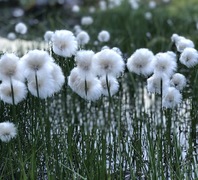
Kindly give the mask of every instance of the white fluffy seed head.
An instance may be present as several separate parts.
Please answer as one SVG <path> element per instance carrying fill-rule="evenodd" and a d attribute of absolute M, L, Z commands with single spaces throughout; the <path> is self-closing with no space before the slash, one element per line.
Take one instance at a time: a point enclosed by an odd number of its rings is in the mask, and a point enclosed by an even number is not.
<path fill-rule="evenodd" d="M 149 50 L 145 48 L 143 48 L 136 50 L 127 60 L 127 67 L 130 72 L 133 72 L 139 75 L 141 74 L 142 75 L 146 76 L 150 75 L 153 71 L 153 62 L 155 57 L 153 53 Z"/>
<path fill-rule="evenodd" d="M 27 26 L 22 22 L 20 22 L 16 24 L 15 27 L 15 31 L 20 34 L 26 34 L 27 32 Z"/>
<path fill-rule="evenodd" d="M 113 50 L 109 49 L 104 49 L 97 53 L 93 56 L 93 65 L 95 74 L 100 76 L 105 75 L 110 75 L 117 76 L 117 77 L 121 75 L 121 74 L 124 70 L 124 65 L 125 65 L 122 57 L 117 53 Z"/>
<path fill-rule="evenodd" d="M 155 9 L 157 5 L 155 1 L 151 0 L 148 5 L 150 9 Z"/>
<path fill-rule="evenodd" d="M 108 31 L 104 30 L 101 30 L 103 31 L 99 32 L 98 36 L 98 40 L 101 42 L 108 42 L 110 39 L 110 33 Z"/>
<path fill-rule="evenodd" d="M 151 20 L 153 15 L 152 14 L 151 12 L 145 12 L 144 16 L 146 20 Z"/>
<path fill-rule="evenodd" d="M 28 89 L 32 95 L 38 97 L 42 99 L 44 99 L 53 95 L 55 91 L 54 88 L 54 82 L 53 78 L 49 75 L 45 76 L 41 76 L 37 78 L 37 81 L 35 77 L 29 78 L 28 81 L 28 85 L 27 83 Z"/>
<path fill-rule="evenodd" d="M 56 30 L 53 36 L 52 35 L 53 50 L 55 54 L 65 57 L 70 57 L 76 53 L 78 46 L 76 38 L 72 32 L 67 30 Z"/>
<path fill-rule="evenodd" d="M 72 8 L 72 12 L 76 13 L 80 12 L 80 7 L 77 5 L 73 5 Z"/>
<path fill-rule="evenodd" d="M 52 37 L 54 33 L 53 31 L 46 31 L 44 35 L 44 40 L 47 42 L 51 42 L 52 41 Z"/>
<path fill-rule="evenodd" d="M 73 29 L 74 29 L 75 36 L 76 35 L 77 35 L 82 31 L 83 31 L 80 25 L 75 25 Z"/>
<path fill-rule="evenodd" d="M 92 60 L 95 53 L 91 50 L 82 50 L 78 51 L 75 57 L 75 60 L 78 68 L 82 76 L 86 77 L 87 76 L 88 76 L 93 73 L 93 71 Z"/>
<path fill-rule="evenodd" d="M 86 31 L 82 31 L 78 33 L 76 37 L 77 39 L 78 44 L 80 45 L 84 45 L 88 43 L 90 39 L 89 35 Z"/>
<path fill-rule="evenodd" d="M 179 60 L 180 62 L 189 68 L 193 67 L 198 64 L 198 53 L 196 49 L 192 48 L 185 48 L 183 52 L 181 54 Z"/>
<path fill-rule="evenodd" d="M 15 54 L 11 53 L 7 53 L 3 55 L 2 55 L 0 59 L 0 79 L 3 80 L 9 80 L 10 78 L 22 81 L 24 80 L 24 75 L 23 71 L 25 70 L 21 69 L 20 63 L 20 59 Z"/>
<path fill-rule="evenodd" d="M 160 77 L 155 74 L 152 75 L 152 76 L 147 79 L 147 88 L 148 92 L 153 93 L 161 94 L 161 91 L 164 91 L 168 86 L 169 88 L 169 78 L 167 76 L 161 77 Z"/>
<path fill-rule="evenodd" d="M 169 87 L 169 89 L 168 87 L 164 93 L 163 92 L 162 102 L 162 106 L 165 108 L 172 108 L 172 109 L 177 106 L 180 102 L 181 104 L 182 97 L 181 93 L 177 89 L 173 87 Z"/>
<path fill-rule="evenodd" d="M 17 134 L 17 130 L 15 126 L 12 122 L 8 122 L 8 121 L 6 122 L 1 122 L 0 125 L 0 140 L 4 142 L 8 142 L 13 138 L 15 138 Z"/>
<path fill-rule="evenodd" d="M 113 47 L 112 50 L 113 50 L 119 54 L 121 57 L 123 55 L 122 50 L 121 52 L 120 48 L 116 47 Z"/>
<path fill-rule="evenodd" d="M 11 82 L 9 81 L 3 81 L 0 85 L 0 96 L 1 100 L 5 102 L 5 103 L 12 104 L 17 104 L 26 98 L 27 92 L 27 91 L 26 87 L 24 83 L 16 80 L 12 80 L 12 85 L 13 86 L 11 88 Z M 14 97 L 14 101 L 13 103 L 13 99 Z M 13 87 L 13 90 L 12 92 L 12 88 Z"/>
<path fill-rule="evenodd" d="M 195 46 L 193 42 L 194 41 L 192 41 L 188 39 L 180 39 L 176 44 L 177 50 L 178 52 L 182 52 L 186 49 L 184 48 L 194 48 Z"/>
<path fill-rule="evenodd" d="M 73 91 L 83 98 L 87 100 L 89 100 L 94 101 L 99 99 L 102 93 L 102 87 L 100 81 L 95 77 L 87 77 L 86 79 L 82 77 L 78 68 L 73 68 L 71 72 L 69 77 L 68 78 L 68 84 Z"/>
<path fill-rule="evenodd" d="M 13 32 L 11 32 L 7 34 L 7 38 L 10 40 L 15 40 L 16 38 L 16 34 Z"/>
<path fill-rule="evenodd" d="M 40 50 L 35 49 L 30 51 L 21 58 L 21 62 L 20 62 L 21 67 L 23 67 L 24 71 L 24 75 L 27 79 L 28 78 L 32 76 L 35 76 L 35 71 L 37 74 L 41 73 L 42 75 L 42 71 L 48 72 L 52 70 L 51 62 L 53 62 L 54 61 L 50 55 L 46 51 Z"/>
<path fill-rule="evenodd" d="M 161 53 L 156 54 L 154 62 L 154 73 L 159 76 L 162 77 L 162 76 L 166 76 L 170 77 L 176 70 L 177 69 L 176 56 L 175 56 L 171 53 L 170 55 L 169 51 L 167 54 L 167 52 L 163 53 L 159 52 Z"/>
<path fill-rule="evenodd" d="M 99 6 L 100 10 L 105 11 L 107 8 L 107 2 L 103 0 L 100 0 L 99 2 Z"/>
<path fill-rule="evenodd" d="M 53 68 L 51 73 L 54 85 L 54 92 L 56 92 L 60 91 L 65 81 L 65 79 L 64 75 L 60 66 L 54 63 L 52 63 L 52 68 Z"/>
<path fill-rule="evenodd" d="M 85 16 L 81 18 L 81 25 L 91 25 L 93 22 L 93 18 L 90 16 Z"/>
<path fill-rule="evenodd" d="M 177 43 L 178 42 L 180 38 L 185 38 L 182 36 L 177 35 L 179 34 L 174 33 L 173 35 L 172 33 L 171 40 L 173 43 Z"/>
<path fill-rule="evenodd" d="M 170 81 L 170 84 L 174 87 L 180 91 L 183 90 L 183 89 L 186 85 L 186 79 L 184 75 L 179 73 L 175 73 L 172 77 Z"/>
<path fill-rule="evenodd" d="M 194 41 L 190 41 L 192 40 L 186 38 L 182 36 L 179 36 L 179 35 L 175 33 L 175 35 L 174 33 L 171 37 L 172 42 L 175 43 L 176 47 L 178 52 L 183 52 L 185 48 L 191 47 L 192 48 L 196 47 L 195 46 L 193 42 Z"/>
<path fill-rule="evenodd" d="M 112 96 L 118 92 L 119 88 L 119 84 L 117 80 L 114 76 L 103 76 L 100 78 L 102 89 L 102 94 L 106 96 L 110 96 L 108 95 Z"/>

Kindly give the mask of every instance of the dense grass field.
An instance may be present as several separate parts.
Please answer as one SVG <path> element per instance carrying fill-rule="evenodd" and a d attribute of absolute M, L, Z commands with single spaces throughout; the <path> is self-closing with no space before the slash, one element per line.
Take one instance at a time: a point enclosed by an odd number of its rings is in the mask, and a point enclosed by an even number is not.
<path fill-rule="evenodd" d="M 82 6 L 80 12 L 72 12 L 71 8 L 66 10 L 59 6 L 40 9 L 27 9 L 24 16 L 14 17 L 9 14 L 14 9 L 4 5 L 0 11 L 5 14 L 7 19 L 0 18 L 2 26 L 0 30 L 1 56 L 8 52 L 14 53 L 20 58 L 33 49 L 46 50 L 54 59 L 56 64 L 60 66 L 65 78 L 65 82 L 60 90 L 51 96 L 43 99 L 39 97 L 39 92 L 34 97 L 29 90 L 25 99 L 17 104 L 13 103 L 9 104 L 0 100 L 0 122 L 8 121 L 14 123 L 17 129 L 17 135 L 8 142 L 0 141 L 0 179 L 5 180 L 16 179 L 29 180 L 80 179 L 98 180 L 115 179 L 170 180 L 189 180 L 198 179 L 198 75 L 197 66 L 188 68 L 179 61 L 181 53 L 177 51 L 175 44 L 171 40 L 171 35 L 175 33 L 193 41 L 196 49 L 198 45 L 198 5 L 196 0 L 171 0 L 167 3 L 158 0 L 155 8 L 149 8 L 149 1 L 140 1 L 139 9 L 132 9 L 128 1 L 124 0 L 118 7 L 102 10 L 95 4 L 96 10 L 91 13 L 88 5 Z M 92 50 L 97 54 L 105 45 L 111 48 L 117 47 L 121 50 L 125 69 L 117 79 L 119 84 L 119 91 L 114 96 L 102 96 L 96 101 L 87 100 L 81 97 L 70 88 L 68 77 L 72 69 L 76 66 L 75 55 L 66 58 L 58 55 L 53 51 L 49 44 L 44 42 L 44 33 L 49 30 L 53 31 L 62 29 L 66 29 L 75 33 L 75 25 L 80 25 L 90 36 L 89 42 L 78 49 Z M 155 54 L 170 51 L 176 53 L 177 65 L 177 72 L 181 73 L 187 78 L 187 85 L 183 88 L 181 102 L 173 108 L 163 108 L 162 94 L 147 92 L 147 76 L 139 75 L 129 71 L 126 65 L 128 59 L 138 48 L 147 48 Z M 7 40 L 7 34 L 14 31 L 15 24 L 21 21 L 28 26 L 28 32 L 24 35 L 18 35 L 16 40 Z M 100 42 L 96 39 L 100 30 L 107 30 L 111 36 L 109 42 Z M 81 25 L 82 16 L 90 16 L 94 19 L 92 25 Z M 151 18 L 145 18 L 149 11 Z M 0 126 L 0 136 L 2 135 Z M 85 90 L 87 85 L 85 81 Z"/>

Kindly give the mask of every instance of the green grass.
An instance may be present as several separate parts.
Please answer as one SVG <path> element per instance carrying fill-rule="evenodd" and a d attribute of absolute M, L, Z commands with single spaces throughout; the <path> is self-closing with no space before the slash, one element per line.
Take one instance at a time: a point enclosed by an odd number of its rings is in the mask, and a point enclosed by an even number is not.
<path fill-rule="evenodd" d="M 184 72 L 189 81 L 189 86 L 184 90 L 182 103 L 175 110 L 161 109 L 161 97 L 147 94 L 145 89 L 146 83 L 146 78 L 135 75 L 126 71 L 124 75 L 119 79 L 120 89 L 118 93 L 110 99 L 105 96 L 95 102 L 88 102 L 77 95 L 65 84 L 60 92 L 45 100 L 41 100 L 29 94 L 26 100 L 14 106 L 0 102 L 0 113 L 1 121 L 9 120 L 15 123 L 18 129 L 18 134 L 16 138 L 7 143 L 0 142 L 0 179 L 53 179 L 99 179 L 124 179 L 126 175 L 130 175 L 130 179 L 194 179 L 198 179 L 197 130 L 197 110 L 198 104 L 197 85 L 197 67 L 191 70 L 187 70 L 182 66 L 178 69 Z M 197 44 L 197 32 L 195 28 L 196 12 L 196 0 L 192 1 L 179 3 L 175 0 L 171 6 L 160 6 L 152 11 L 153 15 L 152 21 L 144 20 L 144 13 L 148 10 L 145 6 L 137 11 L 132 11 L 126 3 L 121 7 L 103 12 L 96 12 L 93 16 L 95 20 L 94 25 L 86 28 L 92 38 L 92 42 L 85 47 L 99 52 L 100 46 L 96 47 L 92 44 L 97 38 L 97 34 L 100 30 L 105 29 L 111 31 L 111 40 L 108 45 L 120 47 L 127 58 L 136 48 L 147 47 L 155 52 L 171 50 L 171 42 L 170 38 L 173 33 L 177 33 L 189 37 Z M 54 16 L 53 11 L 46 15 L 49 21 L 45 21 L 30 30 L 30 37 L 40 38 L 45 31 L 69 27 L 60 16 Z M 66 78 L 74 66 L 74 62 L 72 58 L 68 60 L 53 54 L 57 64 L 61 65 Z M 168 19 L 172 19 L 173 27 L 167 24 Z M 151 38 L 146 38 L 147 31 L 151 33 Z M 80 16 L 75 18 L 75 22 L 79 22 Z M 35 14 L 31 14 L 27 17 L 35 17 Z M 36 30 L 41 28 L 36 37 Z"/>

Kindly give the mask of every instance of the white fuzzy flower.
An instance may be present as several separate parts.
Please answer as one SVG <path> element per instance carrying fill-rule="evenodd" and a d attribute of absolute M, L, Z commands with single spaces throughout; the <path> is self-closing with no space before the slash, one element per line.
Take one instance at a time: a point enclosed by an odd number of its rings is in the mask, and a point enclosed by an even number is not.
<path fill-rule="evenodd" d="M 78 68 L 73 68 L 71 72 L 69 77 L 68 78 L 68 84 L 72 90 L 78 94 L 80 96 L 85 99 L 93 101 L 97 100 L 101 97 L 102 91 L 102 87 L 99 79 L 95 77 L 87 77 L 86 79 L 82 77 Z"/>
<path fill-rule="evenodd" d="M 192 41 L 188 39 L 183 39 L 181 40 L 180 40 L 176 43 L 177 51 L 182 52 L 186 49 L 184 48 L 194 48 L 195 46 L 193 42 L 194 41 Z"/>
<path fill-rule="evenodd" d="M 54 79 L 48 74 L 47 74 L 43 76 L 39 76 L 39 78 L 37 78 L 37 79 L 33 77 L 28 79 L 28 85 L 27 83 L 28 89 L 32 95 L 38 97 L 42 99 L 44 99 L 53 95 L 55 91 L 54 83 Z"/>
<path fill-rule="evenodd" d="M 83 79 L 79 70 L 80 69 L 76 67 L 72 69 L 69 76 L 68 77 L 68 84 L 73 91 L 75 92 L 79 91 L 79 87 L 82 80 L 84 83 L 84 77 Z"/>
<path fill-rule="evenodd" d="M 10 32 L 9 34 L 8 32 L 7 38 L 10 40 L 15 40 L 16 38 L 16 34 L 14 32 Z"/>
<path fill-rule="evenodd" d="M 179 59 L 181 63 L 188 67 L 189 68 L 193 67 L 198 64 L 198 53 L 196 49 L 192 48 L 185 48 L 183 52 L 181 54 Z"/>
<path fill-rule="evenodd" d="M 176 46 L 178 52 L 183 52 L 184 49 L 189 47 L 194 48 L 195 44 L 194 46 L 193 40 L 192 42 L 191 40 L 186 38 L 182 36 L 179 36 L 179 35 L 175 33 L 175 35 L 174 33 L 171 37 L 172 42 L 174 42 Z"/>
<path fill-rule="evenodd" d="M 116 52 L 121 56 L 122 56 L 122 50 L 121 52 L 120 48 L 116 47 L 113 47 L 112 50 Z"/>
<path fill-rule="evenodd" d="M 132 9 L 137 10 L 138 9 L 140 5 L 138 4 L 140 3 L 139 0 L 129 0 L 129 3 Z"/>
<path fill-rule="evenodd" d="M 109 6 L 107 6 L 111 9 L 117 7 L 121 5 L 121 0 L 109 0 Z"/>
<path fill-rule="evenodd" d="M 6 103 L 13 104 L 17 104 L 22 101 L 22 100 L 26 98 L 27 91 L 26 87 L 24 83 L 16 80 L 12 80 L 11 82 L 9 81 L 3 81 L 0 85 L 0 96 L 1 100 L 5 102 Z M 11 88 L 11 84 L 12 82 L 12 86 Z M 13 103 L 13 99 L 14 97 L 14 101 Z"/>
<path fill-rule="evenodd" d="M 83 83 L 81 83 L 79 87 L 80 87 L 81 90 L 77 92 L 81 97 L 87 100 L 93 101 L 97 100 L 101 97 L 102 93 L 102 87 L 100 81 L 101 80 L 97 80 L 99 79 L 95 77 L 92 77 L 85 79 Z"/>
<path fill-rule="evenodd" d="M 75 58 L 76 63 L 79 70 L 82 76 L 85 77 L 89 76 L 93 73 L 92 60 L 95 53 L 91 50 L 80 50 L 82 51 L 78 51 Z"/>
<path fill-rule="evenodd" d="M 91 13 L 95 13 L 96 9 L 94 6 L 90 6 L 92 7 L 89 7 L 89 12 Z"/>
<path fill-rule="evenodd" d="M 42 77 L 45 74 L 42 72 L 48 73 L 46 72 L 51 72 L 52 69 L 51 62 L 53 62 L 53 60 L 51 56 L 46 51 L 40 50 L 35 49 L 30 51 L 21 58 L 21 67 L 23 67 L 25 77 L 27 78 L 31 78 L 35 76 L 36 73 L 38 77 L 40 73 Z"/>
<path fill-rule="evenodd" d="M 152 18 L 152 13 L 150 12 L 145 12 L 144 16 L 146 20 L 151 20 Z"/>
<path fill-rule="evenodd" d="M 184 75 L 179 73 L 175 73 L 172 77 L 170 82 L 172 86 L 173 86 L 177 89 L 181 91 L 182 89 L 183 91 L 183 89 L 186 85 L 186 79 Z"/>
<path fill-rule="evenodd" d="M 127 63 L 127 67 L 130 72 L 133 72 L 139 75 L 141 74 L 145 76 L 146 76 L 150 75 L 153 71 L 153 62 L 155 57 L 153 53 L 149 50 L 145 48 L 141 48 L 137 50 L 131 55 L 132 56 L 128 58 Z"/>
<path fill-rule="evenodd" d="M 107 5 L 106 1 L 102 0 L 99 1 L 99 6 L 100 10 L 105 11 L 107 9 Z"/>
<path fill-rule="evenodd" d="M 71 31 L 65 30 L 56 30 L 53 36 L 52 35 L 53 50 L 55 54 L 65 57 L 70 57 L 76 53 L 78 47 L 76 39 L 74 35 Z"/>
<path fill-rule="evenodd" d="M 14 8 L 12 11 L 12 15 L 17 18 L 23 16 L 24 14 L 24 9 L 20 8 Z"/>
<path fill-rule="evenodd" d="M 150 1 L 148 5 L 150 9 L 152 9 L 156 8 L 156 2 L 152 0 L 153 1 Z"/>
<path fill-rule="evenodd" d="M 5 142 L 9 142 L 12 138 L 15 138 L 17 134 L 17 130 L 14 124 L 10 122 L 1 122 L 0 125 L 0 137 L 1 141 Z"/>
<path fill-rule="evenodd" d="M 78 33 L 76 37 L 77 41 L 79 45 L 84 45 L 88 43 L 90 39 L 89 35 L 86 31 L 82 31 Z"/>
<path fill-rule="evenodd" d="M 108 95 L 112 96 L 116 93 L 117 93 L 119 88 L 119 84 L 117 80 L 114 76 L 102 76 L 100 79 L 102 87 L 102 94 L 106 96 L 110 96 Z"/>
<path fill-rule="evenodd" d="M 98 40 L 101 42 L 108 42 L 110 38 L 110 33 L 108 31 L 104 30 L 102 30 L 98 35 Z"/>
<path fill-rule="evenodd" d="M 20 22 L 16 24 L 15 27 L 15 31 L 20 34 L 26 34 L 27 32 L 27 26 L 22 22 Z"/>
<path fill-rule="evenodd" d="M 108 49 L 110 49 L 110 47 L 106 45 L 102 47 L 101 50 Z"/>
<path fill-rule="evenodd" d="M 172 51 L 167 51 L 166 53 L 170 58 L 176 62 L 177 62 L 177 55 Z"/>
<path fill-rule="evenodd" d="M 168 77 L 164 77 L 162 78 L 154 74 L 152 76 L 147 79 L 147 88 L 148 92 L 153 93 L 161 94 L 161 91 L 164 91 L 168 86 L 169 88 L 169 79 Z"/>
<path fill-rule="evenodd" d="M 163 53 L 159 52 L 161 53 L 156 54 L 154 62 L 154 73 L 160 77 L 165 76 L 166 76 L 170 77 L 175 71 L 177 69 L 176 56 L 175 56 L 171 53 L 167 52 Z"/>
<path fill-rule="evenodd" d="M 107 75 L 120 76 L 121 74 L 124 70 L 124 65 L 125 65 L 122 57 L 117 53 L 113 50 L 109 49 L 104 49 L 94 55 L 93 60 L 93 65 L 95 73 L 95 74 L 100 76 Z"/>
<path fill-rule="evenodd" d="M 53 63 L 51 63 L 53 68 L 51 73 L 53 81 L 54 87 L 53 86 L 53 91 L 56 92 L 60 91 L 60 90 L 62 87 L 65 81 L 65 78 L 61 68 L 57 64 Z"/>
<path fill-rule="evenodd" d="M 173 43 L 176 43 L 180 40 L 182 40 L 186 38 L 182 36 L 177 35 L 179 34 L 174 33 L 173 35 L 172 33 L 171 40 Z"/>
<path fill-rule="evenodd" d="M 81 18 L 81 25 L 91 25 L 93 22 L 93 18 L 90 16 L 85 16 Z"/>
<path fill-rule="evenodd" d="M 23 79 L 23 70 L 21 70 L 19 63 L 20 58 L 15 55 L 16 54 L 11 53 L 7 53 L 3 55 L 2 55 L 0 59 L 0 79 L 3 80 L 10 79 L 10 78 L 19 80 L 23 81 L 24 77 Z"/>
<path fill-rule="evenodd" d="M 81 26 L 79 25 L 75 25 L 73 29 L 74 29 L 75 36 L 76 35 L 78 35 L 82 30 Z"/>
<path fill-rule="evenodd" d="M 80 7 L 77 5 L 73 5 L 72 8 L 72 12 L 77 13 L 80 11 Z"/>
<path fill-rule="evenodd" d="M 52 37 L 54 34 L 54 32 L 52 31 L 46 31 L 44 35 L 44 40 L 47 42 L 51 42 L 52 41 Z"/>
<path fill-rule="evenodd" d="M 168 89 L 164 92 L 162 100 L 162 106 L 166 108 L 173 108 L 180 103 L 181 103 L 182 97 L 181 93 L 177 89 L 173 87 L 168 87 L 170 88 L 166 88 Z"/>

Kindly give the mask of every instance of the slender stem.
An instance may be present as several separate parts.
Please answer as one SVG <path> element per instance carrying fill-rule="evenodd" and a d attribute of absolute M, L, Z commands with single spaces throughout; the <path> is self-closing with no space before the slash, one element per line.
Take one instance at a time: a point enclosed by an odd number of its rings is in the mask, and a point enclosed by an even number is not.
<path fill-rule="evenodd" d="M 110 104 L 111 102 L 111 98 L 110 85 L 108 78 L 108 75 L 106 73 L 106 83 L 108 92 L 109 100 Z"/>
<path fill-rule="evenodd" d="M 12 101 L 12 105 L 13 103 L 12 110 L 12 114 L 14 122 L 16 122 L 17 121 L 16 112 L 15 100 L 14 95 L 14 89 L 13 84 L 11 76 L 10 78 L 11 91 Z"/>
<path fill-rule="evenodd" d="M 12 103 L 14 105 L 15 105 L 14 92 L 13 83 L 12 82 L 12 78 L 10 76 L 10 81 L 11 89 Z"/>
<path fill-rule="evenodd" d="M 87 80 L 85 78 L 85 93 L 87 97 L 88 88 L 87 84 Z"/>
<path fill-rule="evenodd" d="M 35 69 L 35 75 L 36 85 L 37 97 L 39 98 L 40 97 L 39 94 L 39 86 L 38 82 L 37 71 Z"/>

